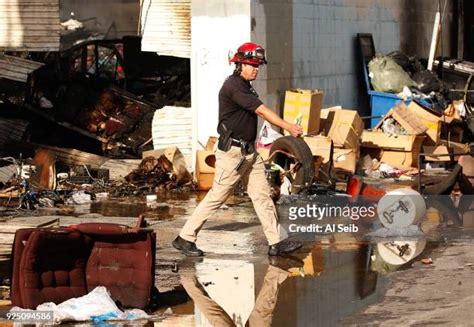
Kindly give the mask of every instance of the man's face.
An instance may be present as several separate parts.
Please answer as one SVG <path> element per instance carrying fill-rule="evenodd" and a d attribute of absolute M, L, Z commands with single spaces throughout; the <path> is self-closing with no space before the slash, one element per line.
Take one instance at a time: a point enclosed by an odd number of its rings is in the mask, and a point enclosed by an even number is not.
<path fill-rule="evenodd" d="M 241 75 L 244 79 L 248 81 L 252 81 L 255 80 L 258 74 L 259 69 L 259 65 L 252 65 L 243 63 L 242 66 L 242 70 Z"/>

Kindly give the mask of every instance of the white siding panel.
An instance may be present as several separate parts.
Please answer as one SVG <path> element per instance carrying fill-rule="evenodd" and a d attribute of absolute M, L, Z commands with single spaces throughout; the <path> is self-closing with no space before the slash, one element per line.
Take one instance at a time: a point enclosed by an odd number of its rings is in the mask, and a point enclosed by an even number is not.
<path fill-rule="evenodd" d="M 60 33 L 59 0 L 0 0 L 0 51 L 10 50 L 19 51 L 59 51 Z"/>
<path fill-rule="evenodd" d="M 11 56 L 6 55 L 2 56 L 0 54 L 0 78 L 4 78 L 17 81 L 23 82 L 27 82 L 28 74 L 41 67 L 43 63 L 27 60 Z"/>
<path fill-rule="evenodd" d="M 185 158 L 188 170 L 193 171 L 191 166 L 192 162 L 192 108 L 166 106 L 155 112 L 152 123 L 152 128 L 153 148 L 158 149 L 177 146 Z"/>
<path fill-rule="evenodd" d="M 166 55 L 186 58 L 190 58 L 191 46 L 191 0 L 142 0 L 141 11 L 142 51 L 156 52 L 161 55 Z"/>

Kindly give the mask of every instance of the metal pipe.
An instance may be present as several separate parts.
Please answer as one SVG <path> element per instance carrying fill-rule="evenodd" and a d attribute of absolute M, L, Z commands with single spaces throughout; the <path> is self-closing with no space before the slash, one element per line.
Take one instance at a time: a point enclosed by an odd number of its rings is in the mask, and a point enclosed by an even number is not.
<path fill-rule="evenodd" d="M 439 30 L 440 16 L 440 12 L 438 11 L 435 16 L 435 20 L 434 22 L 432 36 L 430 48 L 428 64 L 427 69 L 431 71 L 433 66 L 433 62 L 436 50 L 437 40 Z"/>

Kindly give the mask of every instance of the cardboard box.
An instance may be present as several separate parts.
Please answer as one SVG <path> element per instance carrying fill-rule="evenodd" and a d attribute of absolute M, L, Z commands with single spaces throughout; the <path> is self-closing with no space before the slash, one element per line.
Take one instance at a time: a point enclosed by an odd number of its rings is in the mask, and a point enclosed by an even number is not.
<path fill-rule="evenodd" d="M 294 89 L 286 91 L 284 105 L 284 120 L 292 123 L 296 123 L 300 118 L 301 120 L 300 124 L 303 129 L 303 134 L 317 135 L 320 129 L 320 116 L 323 97 L 323 92 L 318 90 L 311 90 Z M 288 135 L 289 134 L 286 130 L 284 134 Z"/>
<path fill-rule="evenodd" d="M 438 157 L 429 156 L 425 156 L 425 160 L 428 161 L 442 162 L 443 161 L 451 161 L 448 148 L 444 145 L 439 145 L 437 146 L 423 146 L 423 152 L 425 153 L 429 153 L 437 155 L 441 155 L 446 154 L 446 156 Z"/>
<path fill-rule="evenodd" d="M 333 144 L 332 140 L 328 137 L 319 135 L 317 136 L 305 137 L 304 140 L 308 145 L 312 153 L 314 160 L 314 177 L 322 181 L 326 181 L 330 172 L 332 159 L 333 149 Z M 322 176 L 323 174 L 319 175 L 321 170 L 328 176 Z"/>
<path fill-rule="evenodd" d="M 375 148 L 379 148 L 392 150 L 399 151 L 415 151 L 419 152 L 425 136 L 411 135 L 392 135 L 381 132 L 377 132 L 365 130 L 364 129 L 361 140 L 362 142 L 362 147 Z"/>
<path fill-rule="evenodd" d="M 436 145 L 439 143 L 442 123 L 441 116 L 438 116 L 430 112 L 417 104 L 417 103 L 413 101 L 408 105 L 408 109 L 412 112 L 417 116 L 420 123 L 427 128 L 426 133 L 427 137 L 425 141 L 425 145 Z"/>
<path fill-rule="evenodd" d="M 145 151 L 142 153 L 142 157 L 145 158 L 151 156 L 158 158 L 164 155 L 173 165 L 173 171 L 176 176 L 176 180 L 178 184 L 183 184 L 191 181 L 191 175 L 187 169 L 187 165 L 185 159 L 183 155 L 177 147 L 168 147 L 170 148 L 165 148 L 153 150 Z"/>
<path fill-rule="evenodd" d="M 455 142 L 444 140 L 440 140 L 440 144 L 443 145 L 444 145 L 454 153 L 459 154 L 459 153 L 466 154 L 469 152 L 469 144 L 467 144 Z"/>
<path fill-rule="evenodd" d="M 448 142 L 445 140 L 441 140 L 439 145 L 435 146 L 423 146 L 423 152 L 428 153 L 439 155 L 447 154 L 446 156 L 436 157 L 430 156 L 426 156 L 425 159 L 427 161 L 451 161 L 451 157 L 448 155 L 453 153 L 458 154 L 465 154 L 469 152 L 469 145 L 461 143 L 453 142 Z M 459 155 L 452 157 L 455 161 L 459 160 Z"/>
<path fill-rule="evenodd" d="M 342 106 L 338 105 L 340 106 L 335 106 L 327 108 L 325 108 L 321 110 L 321 119 L 327 119 L 328 115 L 331 111 L 340 110 L 342 110 Z"/>
<path fill-rule="evenodd" d="M 204 150 L 198 150 L 196 154 L 196 160 L 195 177 L 197 184 L 199 190 L 205 191 L 211 189 L 213 183 L 215 170 L 215 162 L 216 160 L 214 151 Z"/>
<path fill-rule="evenodd" d="M 356 168 L 358 157 L 358 149 L 346 149 L 334 148 L 333 159 L 333 163 L 334 169 L 338 172 L 354 174 L 356 170 Z"/>
<path fill-rule="evenodd" d="M 360 137 L 364 127 L 364 124 L 359 115 L 355 110 L 343 109 L 336 109 L 330 108 L 324 110 L 323 117 L 324 117 L 321 121 L 321 131 L 333 140 L 334 146 L 349 149 L 358 149 L 360 142 Z"/>
<path fill-rule="evenodd" d="M 318 156 L 322 157 L 322 162 L 327 163 L 331 161 L 332 157 L 333 143 L 330 137 L 326 137 L 321 135 L 316 136 L 304 137 L 304 140 L 307 144 L 311 151 L 313 156 Z"/>
<path fill-rule="evenodd" d="M 436 112 L 426 109 L 418 104 L 414 101 L 411 101 L 408 106 L 408 109 L 414 113 L 418 116 L 426 120 L 433 121 L 438 121 L 442 120 L 442 114 L 440 113 L 436 114 Z"/>
<path fill-rule="evenodd" d="M 416 167 L 418 162 L 418 155 L 419 151 L 415 154 L 411 152 L 397 151 L 384 150 L 381 157 L 380 161 L 384 163 L 390 164 L 392 166 L 396 168 L 407 169 L 412 167 Z"/>
<path fill-rule="evenodd" d="M 416 115 L 408 109 L 408 107 L 402 102 L 394 106 L 392 115 L 395 120 L 410 134 L 418 135 L 422 134 L 426 132 L 428 128 L 421 123 Z"/>
<path fill-rule="evenodd" d="M 449 142 L 445 140 L 440 140 L 439 143 L 440 145 L 445 147 L 448 149 L 449 153 L 453 153 L 460 154 L 469 153 L 469 144 L 460 143 L 456 142 Z M 459 155 L 455 156 L 454 155 L 454 160 L 459 160 Z"/>

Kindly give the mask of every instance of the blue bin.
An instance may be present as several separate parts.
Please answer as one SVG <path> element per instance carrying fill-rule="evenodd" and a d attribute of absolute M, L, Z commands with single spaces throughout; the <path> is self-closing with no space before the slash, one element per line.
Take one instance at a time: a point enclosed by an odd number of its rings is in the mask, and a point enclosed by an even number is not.
<path fill-rule="evenodd" d="M 358 45 L 358 50 L 360 55 L 363 74 L 368 95 L 370 96 L 370 100 L 371 116 L 383 116 L 394 106 L 403 100 L 396 95 L 397 94 L 376 91 L 374 91 L 370 82 L 367 64 L 376 54 L 372 34 L 362 33 L 357 33 Z M 377 118 L 371 118 L 370 128 L 374 128 L 381 119 L 381 117 Z M 404 101 L 408 105 L 410 101 Z"/>
<path fill-rule="evenodd" d="M 403 100 L 396 95 L 391 93 L 381 92 L 370 90 L 369 89 L 368 93 L 370 97 L 371 115 L 374 116 L 380 116 L 384 115 L 393 107 L 397 104 Z M 374 128 L 381 119 L 380 117 L 378 118 L 371 118 L 371 128 Z"/>

